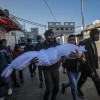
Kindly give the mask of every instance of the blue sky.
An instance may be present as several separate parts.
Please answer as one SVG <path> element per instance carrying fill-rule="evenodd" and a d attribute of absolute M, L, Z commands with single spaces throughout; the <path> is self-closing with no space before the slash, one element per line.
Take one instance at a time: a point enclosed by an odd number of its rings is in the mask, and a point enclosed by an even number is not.
<path fill-rule="evenodd" d="M 44 1 L 45 0 L 0 0 L 0 7 L 3 9 L 8 9 L 10 13 L 11 14 L 24 19 L 41 24 L 46 25 L 47 22 L 53 22 L 55 21 L 46 5 Z M 81 9 L 80 0 L 46 0 L 48 4 L 51 9 L 51 10 L 55 17 L 58 22 L 75 22 L 75 27 L 80 26 L 82 25 L 81 16 Z M 100 19 L 100 0 L 84 0 L 84 21 L 85 25 L 87 25 L 92 24 L 94 20 L 99 19 Z M 36 27 L 38 26 L 32 25 L 25 23 L 25 26 L 28 31 L 31 27 Z M 42 33 L 44 32 L 44 28 L 38 27 L 39 28 L 39 32 Z M 24 22 L 21 22 L 22 25 L 24 25 Z"/>

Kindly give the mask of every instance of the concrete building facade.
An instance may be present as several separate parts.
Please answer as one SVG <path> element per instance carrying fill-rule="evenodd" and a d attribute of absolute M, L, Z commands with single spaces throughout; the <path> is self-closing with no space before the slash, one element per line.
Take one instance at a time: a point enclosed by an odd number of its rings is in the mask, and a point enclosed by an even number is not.
<path fill-rule="evenodd" d="M 25 36 L 34 40 L 36 40 L 37 35 L 39 35 L 38 28 L 31 28 L 31 31 L 29 32 L 25 32 Z"/>
<path fill-rule="evenodd" d="M 10 45 L 12 48 L 13 49 L 15 45 L 16 42 L 17 44 L 19 40 L 20 42 L 20 37 L 25 37 L 25 35 L 23 31 L 17 31 L 17 30 L 6 32 L 6 30 L 5 29 L 1 27 L 0 30 L 0 39 L 7 39 L 7 45 Z M 16 22 L 18 26 L 23 30 L 24 30 L 22 25 L 14 18 L 11 18 L 11 20 L 15 22 L 15 24 Z"/>
<path fill-rule="evenodd" d="M 18 44 L 20 40 L 20 37 L 25 37 L 24 33 L 20 31 L 11 31 L 8 33 L 6 33 L 7 45 L 10 45 L 12 48 L 13 49 L 16 43 L 17 44 Z"/>

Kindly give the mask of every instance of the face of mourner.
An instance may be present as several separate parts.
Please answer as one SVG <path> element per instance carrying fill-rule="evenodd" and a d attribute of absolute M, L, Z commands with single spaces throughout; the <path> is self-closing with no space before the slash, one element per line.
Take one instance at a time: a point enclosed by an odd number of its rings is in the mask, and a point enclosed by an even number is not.
<path fill-rule="evenodd" d="M 48 35 L 48 40 L 51 42 L 55 41 L 54 40 L 54 34 L 52 33 Z"/>
<path fill-rule="evenodd" d="M 43 41 L 41 37 L 39 40 L 38 38 L 38 43 L 43 43 L 41 42 Z"/>
<path fill-rule="evenodd" d="M 76 54 L 75 52 L 71 52 L 69 56 L 69 57 L 74 58 L 80 58 L 80 56 L 77 50 L 76 49 Z M 68 39 L 68 43 L 75 44 L 76 44 L 76 37 L 71 37 Z"/>
<path fill-rule="evenodd" d="M 7 45 L 7 41 L 3 41 L 3 45 L 7 46 L 5 45 Z"/>
<path fill-rule="evenodd" d="M 100 33 L 96 33 L 94 36 L 94 41 L 98 41 L 99 39 L 99 37 Z"/>
<path fill-rule="evenodd" d="M 71 37 L 68 39 L 68 43 L 75 44 L 76 44 L 76 37 Z"/>

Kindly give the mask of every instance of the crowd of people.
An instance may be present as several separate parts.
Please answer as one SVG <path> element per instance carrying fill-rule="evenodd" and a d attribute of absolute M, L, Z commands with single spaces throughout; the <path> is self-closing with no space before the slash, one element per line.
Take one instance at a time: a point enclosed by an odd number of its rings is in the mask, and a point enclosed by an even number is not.
<path fill-rule="evenodd" d="M 97 87 L 97 83 L 98 83 L 98 87 L 97 89 L 99 96 L 100 94 L 100 81 L 99 76 L 96 70 L 98 67 L 98 59 L 97 48 L 95 42 L 99 40 L 99 36 L 100 32 L 98 29 L 92 29 L 90 32 L 90 38 L 84 40 L 78 43 L 81 45 L 85 45 L 86 52 L 83 52 L 82 56 L 81 57 L 76 49 L 76 52 L 71 52 L 71 53 L 68 57 L 64 57 L 64 56 L 56 63 L 48 67 L 49 66 L 43 66 L 41 67 L 37 66 L 36 61 L 37 60 L 33 58 L 29 67 L 30 76 L 33 77 L 33 74 L 36 75 L 36 68 L 38 68 L 38 73 L 40 81 L 40 88 L 43 88 L 44 86 L 43 82 L 44 83 L 45 81 L 45 87 L 46 87 L 44 95 L 44 100 L 49 100 L 51 94 L 51 100 L 57 100 L 57 98 L 56 98 L 59 91 L 59 67 L 62 65 L 64 68 L 63 72 L 67 74 L 69 80 L 70 81 L 66 83 L 62 83 L 62 94 L 66 93 L 65 92 L 65 89 L 69 86 L 71 86 L 71 91 L 73 100 L 78 100 L 77 96 L 84 98 L 84 95 L 81 89 L 82 86 L 85 82 L 87 78 L 88 77 L 92 78 L 92 79 Z M 38 51 L 42 49 L 47 49 L 53 47 L 57 47 L 55 46 L 60 45 L 56 40 L 55 35 L 54 37 L 54 33 L 51 29 L 46 31 L 45 32 L 44 34 L 45 40 L 44 42 L 41 35 L 37 36 L 37 39 L 38 43 L 34 46 L 32 43 L 32 39 L 28 38 L 27 40 L 27 44 L 24 49 L 24 51 L 21 51 L 21 49 L 20 45 L 16 44 L 14 49 L 12 52 L 11 46 L 7 46 L 7 40 L 5 39 L 0 40 L 0 75 L 1 75 L 5 68 L 7 68 L 8 64 L 10 64 L 12 60 L 13 60 L 25 52 L 30 51 Z M 7 86 L 8 94 L 9 95 L 13 94 L 12 93 L 11 83 L 9 78 L 10 76 L 6 78 L 0 76 L 0 96 L 0 100 L 5 100 L 5 95 L 2 87 L 5 85 Z M 20 85 L 17 81 L 16 74 L 16 70 L 14 69 L 11 75 L 13 81 L 14 87 L 20 87 Z M 68 43 L 75 44 L 73 45 L 77 45 L 79 44 L 76 44 L 76 36 L 72 34 L 71 33 L 68 37 Z M 24 84 L 23 74 L 23 70 L 19 70 L 19 76 L 22 84 L 23 82 Z M 79 76 L 80 73 L 80 78 Z"/>

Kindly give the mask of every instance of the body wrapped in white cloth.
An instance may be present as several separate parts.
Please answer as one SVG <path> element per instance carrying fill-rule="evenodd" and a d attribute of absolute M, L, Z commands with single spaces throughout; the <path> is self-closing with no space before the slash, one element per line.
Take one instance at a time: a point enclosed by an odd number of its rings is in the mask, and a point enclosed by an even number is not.
<path fill-rule="evenodd" d="M 82 55 L 82 51 L 83 52 L 85 51 L 85 47 L 82 46 L 80 47 L 76 45 L 72 44 L 62 44 L 64 45 L 59 45 L 55 47 L 48 48 L 47 50 L 43 49 L 39 51 L 30 51 L 23 54 L 18 57 L 12 61 L 12 63 L 5 69 L 1 75 L 2 76 L 7 77 L 11 74 L 13 69 L 16 69 L 21 70 L 28 66 L 31 62 L 30 61 L 35 57 L 37 57 L 39 62 L 36 64 L 40 66 L 40 67 L 42 66 L 46 66 L 50 67 L 49 66 L 54 64 L 60 60 L 62 56 L 69 56 L 71 52 L 76 52 L 76 49 L 79 53 L 79 55 Z"/>

